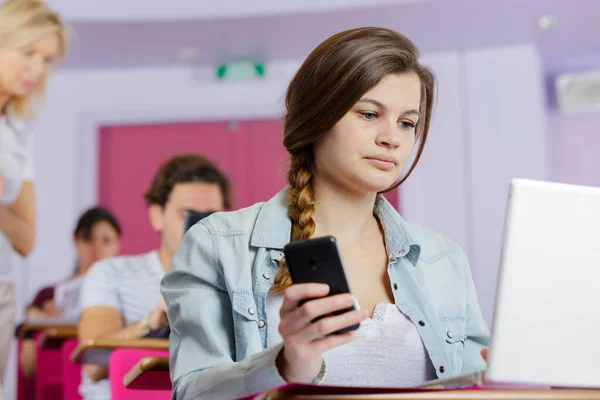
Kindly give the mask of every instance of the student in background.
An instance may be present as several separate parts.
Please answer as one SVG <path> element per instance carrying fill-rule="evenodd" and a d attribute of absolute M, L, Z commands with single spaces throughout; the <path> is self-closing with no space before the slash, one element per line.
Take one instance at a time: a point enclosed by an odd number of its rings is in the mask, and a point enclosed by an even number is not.
<path fill-rule="evenodd" d="M 26 257 L 33 249 L 35 224 L 33 148 L 33 139 L 24 122 L 33 116 L 33 102 L 43 95 L 48 75 L 55 61 L 64 57 L 67 47 L 66 28 L 60 17 L 39 0 L 4 0 L 0 6 L 0 184 L 1 188 L 0 207 L 0 381 L 2 380 L 10 343 L 14 330 L 14 279 L 12 270 L 16 253 Z"/>
<path fill-rule="evenodd" d="M 104 260 L 94 265 L 85 277 L 82 293 L 82 315 L 79 327 L 79 340 L 102 337 L 128 339 L 140 338 L 166 324 L 166 308 L 159 291 L 160 281 L 170 266 L 173 255 L 183 237 L 185 214 L 187 210 L 202 212 L 219 211 L 231 207 L 231 188 L 228 178 L 208 159 L 196 154 L 187 154 L 173 157 L 161 166 L 145 196 L 150 222 L 155 231 L 161 235 L 160 248 L 144 254 L 118 257 Z M 86 400 L 95 399 L 111 399 L 106 366 L 89 364 L 85 366 L 80 392 Z"/>
<path fill-rule="evenodd" d="M 119 223 L 109 210 L 102 207 L 95 207 L 88 210 L 81 215 L 74 230 L 73 240 L 77 256 L 77 261 L 74 274 L 67 280 L 56 285 L 45 287 L 38 292 L 26 312 L 27 318 L 61 318 L 69 320 L 77 320 L 81 312 L 80 292 L 84 276 L 94 262 L 115 256 L 119 253 L 120 245 L 121 227 Z M 31 340 L 24 340 L 21 350 L 20 365 L 24 374 L 29 377 L 33 377 L 35 370 L 35 342 Z"/>
<path fill-rule="evenodd" d="M 449 239 L 433 231 L 407 223 L 381 194 L 400 185 L 414 169 L 426 142 L 434 100 L 434 75 L 419 63 L 417 47 L 403 35 L 383 28 L 360 28 L 338 33 L 317 47 L 300 68 L 288 86 L 283 144 L 290 154 L 289 186 L 269 201 L 238 211 L 211 215 L 190 229 L 175 255 L 172 267 L 163 280 L 161 290 L 166 302 L 170 324 L 170 367 L 175 400 L 238 398 L 292 382 L 353 386 L 404 386 L 485 368 L 480 351 L 487 344 L 489 332 L 481 314 L 467 258 L 462 250 Z M 353 293 L 327 297 L 328 286 L 314 283 L 293 285 L 282 252 L 287 242 L 330 235 L 335 236 Z M 341 329 L 361 323 L 359 331 L 343 334 L 331 334 Z M 357 299 L 362 309 L 337 315 L 331 313 L 351 307 Z M 404 175 L 414 149 L 416 157 Z"/>

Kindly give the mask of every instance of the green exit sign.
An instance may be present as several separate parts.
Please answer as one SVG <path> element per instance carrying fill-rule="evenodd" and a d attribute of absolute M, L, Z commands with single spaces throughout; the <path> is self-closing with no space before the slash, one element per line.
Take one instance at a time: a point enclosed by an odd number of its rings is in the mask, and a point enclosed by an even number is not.
<path fill-rule="evenodd" d="M 243 61 L 231 62 L 218 65 L 216 71 L 216 76 L 218 80 L 254 80 L 265 78 L 266 68 L 265 64 L 261 62 Z"/>

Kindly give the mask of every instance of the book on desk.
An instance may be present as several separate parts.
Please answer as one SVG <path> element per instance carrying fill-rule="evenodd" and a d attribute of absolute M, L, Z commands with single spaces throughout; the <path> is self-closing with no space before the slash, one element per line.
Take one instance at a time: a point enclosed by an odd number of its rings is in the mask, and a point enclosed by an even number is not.
<path fill-rule="evenodd" d="M 422 388 L 411 387 L 401 388 L 351 387 L 324 386 L 289 384 L 266 392 L 249 396 L 239 400 L 295 400 L 300 399 L 323 400 L 390 399 L 440 399 L 449 400 L 460 399 L 485 400 L 493 398 L 497 400 L 530 399 L 600 399 L 600 390 L 568 389 L 542 390 L 514 388 L 514 389 L 491 390 L 482 388 L 477 385 L 458 389 Z"/>

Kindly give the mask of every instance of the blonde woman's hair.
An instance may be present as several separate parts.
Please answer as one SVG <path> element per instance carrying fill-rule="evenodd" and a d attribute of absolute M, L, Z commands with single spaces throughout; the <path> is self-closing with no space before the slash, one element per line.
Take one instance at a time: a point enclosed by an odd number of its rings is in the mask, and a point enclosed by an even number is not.
<path fill-rule="evenodd" d="M 65 56 L 68 45 L 68 29 L 60 16 L 40 0 L 5 0 L 0 6 L 0 50 L 19 48 L 51 34 L 57 34 L 60 44 L 58 56 L 61 60 Z M 16 116 L 20 118 L 29 118 L 33 117 L 32 102 L 44 94 L 46 83 L 45 77 L 29 95 L 12 99 L 8 105 Z"/>

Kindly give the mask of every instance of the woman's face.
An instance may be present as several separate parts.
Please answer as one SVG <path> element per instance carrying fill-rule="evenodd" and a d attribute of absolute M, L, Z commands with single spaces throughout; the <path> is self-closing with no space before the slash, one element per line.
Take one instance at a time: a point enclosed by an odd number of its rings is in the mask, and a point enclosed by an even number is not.
<path fill-rule="evenodd" d="M 44 37 L 19 48 L 0 49 L 0 93 L 10 97 L 22 97 L 26 96 L 36 88 L 46 78 L 59 51 L 60 45 L 58 34 L 51 34 Z"/>
<path fill-rule="evenodd" d="M 79 260 L 79 265 L 86 269 L 95 262 L 107 258 L 114 257 L 119 253 L 120 247 L 120 237 L 118 233 L 112 225 L 105 221 L 100 221 L 93 226 L 91 231 L 89 240 L 75 238 L 75 244 Z"/>
<path fill-rule="evenodd" d="M 315 146 L 315 156 L 318 179 L 325 183 L 346 191 L 359 193 L 380 192 L 390 187 L 400 178 L 415 143 L 416 125 L 420 117 L 421 83 L 415 72 L 398 75 L 388 75 L 377 85 L 365 94 L 351 109 Z"/>

